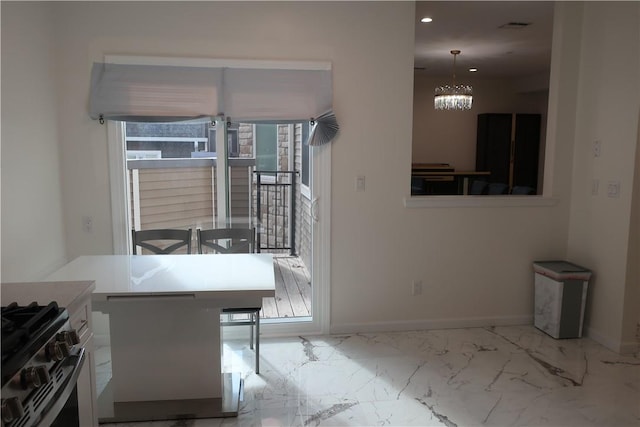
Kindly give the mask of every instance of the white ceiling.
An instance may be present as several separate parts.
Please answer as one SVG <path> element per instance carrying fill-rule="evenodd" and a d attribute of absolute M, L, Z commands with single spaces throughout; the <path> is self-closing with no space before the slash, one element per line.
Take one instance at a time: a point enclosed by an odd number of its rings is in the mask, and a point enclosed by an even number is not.
<path fill-rule="evenodd" d="M 520 77 L 548 72 L 550 63 L 553 17 L 553 2 L 542 1 L 416 1 L 415 44 L 415 68 L 420 72 L 435 76 L 452 75 L 453 57 L 449 51 L 456 49 L 461 51 L 456 60 L 456 76 L 468 75 L 468 68 L 473 67 L 479 68 L 476 77 Z M 527 27 L 515 29 L 501 29 L 500 26 L 511 22 L 530 23 Z M 430 16 L 434 21 L 430 23 L 421 23 L 420 18 Z"/>

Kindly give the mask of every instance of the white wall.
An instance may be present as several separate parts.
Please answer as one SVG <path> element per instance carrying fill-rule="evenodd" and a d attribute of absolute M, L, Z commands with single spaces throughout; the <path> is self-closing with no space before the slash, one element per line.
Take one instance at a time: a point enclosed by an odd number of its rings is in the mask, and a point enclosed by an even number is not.
<path fill-rule="evenodd" d="M 591 295 L 588 316 L 589 334 L 603 341 L 610 341 L 611 346 L 631 346 L 635 344 L 635 328 L 633 322 L 624 322 L 625 294 L 629 297 L 626 308 L 636 314 L 640 309 L 636 291 L 627 293 L 627 289 L 636 288 L 638 278 L 628 277 L 629 252 L 630 236 L 635 227 L 631 228 L 631 208 L 638 141 L 638 114 L 640 110 L 640 5 L 636 2 L 586 2 L 584 6 L 581 44 L 576 47 L 581 53 L 579 67 L 573 178 L 568 248 L 569 257 L 594 269 L 595 275 L 590 291 Z M 620 197 L 614 198 L 607 197 L 607 184 L 613 181 L 621 182 Z M 594 157 L 592 142 L 596 140 L 601 140 L 602 152 L 601 157 Z M 592 180 L 599 180 L 600 190 L 596 196 L 591 194 Z"/>
<path fill-rule="evenodd" d="M 638 129 L 636 153 L 633 188 L 632 195 L 632 205 L 629 238 L 629 250 L 627 260 L 627 283 L 624 296 L 625 306 L 623 313 L 623 333 L 628 334 L 621 339 L 625 342 L 631 342 L 640 340 L 640 109 L 638 115 Z M 633 351 L 630 347 L 629 352 Z"/>
<path fill-rule="evenodd" d="M 547 91 L 543 89 L 530 92 L 521 92 L 519 83 L 510 80 L 482 78 L 475 74 L 458 78 L 458 83 L 472 84 L 474 93 L 472 109 L 467 111 L 436 111 L 433 106 L 434 88 L 447 82 L 449 78 L 436 78 L 424 75 L 424 72 L 417 70 L 414 79 L 412 157 L 413 163 L 450 163 L 456 170 L 465 171 L 475 170 L 476 139 L 477 133 L 477 115 L 484 113 L 523 113 L 542 114 L 543 124 L 546 120 L 547 104 Z M 541 147 L 544 148 L 545 129 L 541 129 Z"/>
<path fill-rule="evenodd" d="M 555 76 L 561 79 L 550 88 L 550 124 L 546 154 L 550 167 L 545 172 L 545 188 L 559 200 L 557 206 L 436 208 L 406 209 L 402 200 L 409 192 L 412 151 L 413 4 L 408 2 L 298 2 L 294 3 L 152 2 L 68 2 L 50 4 L 56 28 L 58 104 L 65 234 L 69 259 L 86 254 L 112 253 L 109 181 L 106 128 L 88 118 L 86 107 L 91 63 L 108 54 L 120 54 L 302 60 L 330 60 L 333 64 L 335 110 L 342 128 L 332 147 L 331 328 L 335 332 L 438 326 L 459 326 L 531 322 L 533 301 L 533 274 L 531 264 L 533 260 L 573 257 L 598 270 L 613 271 L 620 267 L 616 257 L 603 257 L 596 265 L 591 257 L 577 252 L 581 233 L 590 233 L 590 226 L 571 227 L 571 252 L 567 254 L 572 175 L 584 184 L 583 171 L 572 174 L 576 107 L 576 72 L 581 52 L 565 51 L 556 53 Z M 619 297 L 591 304 L 589 319 L 604 341 L 619 343 L 621 325 L 605 325 L 600 314 L 622 309 Z M 29 27 L 32 21 L 28 5 L 19 4 L 9 20 L 19 21 L 8 35 L 21 34 L 17 24 Z M 566 15 L 569 31 L 563 46 L 579 40 L 580 16 Z M 624 190 L 634 166 L 625 161 L 618 167 Z M 424 295 L 417 297 L 410 296 L 410 283 L 417 278 L 424 281 Z M 94 233 L 82 232 L 81 216 L 94 216 Z M 366 175 L 366 192 L 355 193 L 354 179 L 359 175 Z M 17 206 L 5 205 L 3 193 L 3 212 L 18 220 Z M 29 268 L 28 250 L 22 247 L 19 269 Z M 601 217 L 606 221 L 619 220 L 621 207 Z M 27 86 L 21 74 L 15 73 L 10 84 Z M 3 245 L 19 244 L 18 236 L 4 240 Z M 594 117 L 587 111 L 580 113 L 581 120 Z M 7 179 L 16 179 L 22 175 L 17 169 Z M 41 194 L 48 191 L 48 183 L 40 183 Z M 580 223 L 577 201 L 572 212 Z M 631 154 L 627 142 L 623 142 L 626 155 Z M 56 91 L 49 86 L 46 99 Z M 5 98 L 3 73 L 3 116 Z M 606 89 L 601 80 L 593 81 Z"/>
<path fill-rule="evenodd" d="M 27 281 L 39 279 L 59 266 L 65 259 L 64 235 L 59 160 L 59 142 L 57 129 L 56 87 L 54 71 L 54 25 L 50 18 L 52 6 L 39 4 L 21 4 L 2 2 L 2 51 L 1 180 L 2 213 L 1 218 L 1 281 Z"/>

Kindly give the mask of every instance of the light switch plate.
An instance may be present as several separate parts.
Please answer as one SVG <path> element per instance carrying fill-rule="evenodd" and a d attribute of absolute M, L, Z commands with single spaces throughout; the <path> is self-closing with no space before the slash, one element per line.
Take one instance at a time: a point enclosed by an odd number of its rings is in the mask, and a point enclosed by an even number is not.
<path fill-rule="evenodd" d="M 620 194 L 620 181 L 610 181 L 608 182 L 607 191 L 607 196 L 611 198 L 618 198 Z"/>

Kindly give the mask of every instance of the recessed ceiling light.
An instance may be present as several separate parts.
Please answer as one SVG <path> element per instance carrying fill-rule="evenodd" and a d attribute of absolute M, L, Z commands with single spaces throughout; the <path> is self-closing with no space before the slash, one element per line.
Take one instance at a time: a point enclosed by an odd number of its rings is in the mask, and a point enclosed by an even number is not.
<path fill-rule="evenodd" d="M 432 18 L 428 17 L 425 17 L 421 19 L 422 24 L 423 23 L 427 23 L 432 22 Z"/>
<path fill-rule="evenodd" d="M 467 71 L 472 72 L 476 72 L 479 70 L 476 68 L 469 68 L 469 70 Z"/>

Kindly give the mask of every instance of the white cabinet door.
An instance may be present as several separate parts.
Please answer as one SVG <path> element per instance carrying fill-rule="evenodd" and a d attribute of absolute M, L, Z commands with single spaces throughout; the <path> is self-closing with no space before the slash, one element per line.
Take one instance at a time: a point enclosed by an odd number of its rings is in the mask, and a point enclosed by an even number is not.
<path fill-rule="evenodd" d="M 83 367 L 78 378 L 77 386 L 79 415 L 79 426 L 98 426 L 97 419 L 94 409 L 94 402 L 96 402 L 96 396 L 95 373 L 93 372 L 95 365 L 94 361 L 93 334 L 91 335 L 85 344 L 85 359 Z"/>
<path fill-rule="evenodd" d="M 97 415 L 95 374 L 94 347 L 94 337 L 92 327 L 92 321 L 91 304 L 90 295 L 84 299 L 77 302 L 79 303 L 68 307 L 71 325 L 78 333 L 80 337 L 80 344 L 85 350 L 85 359 L 84 364 L 78 379 L 77 386 L 80 426 L 98 426 Z"/>

